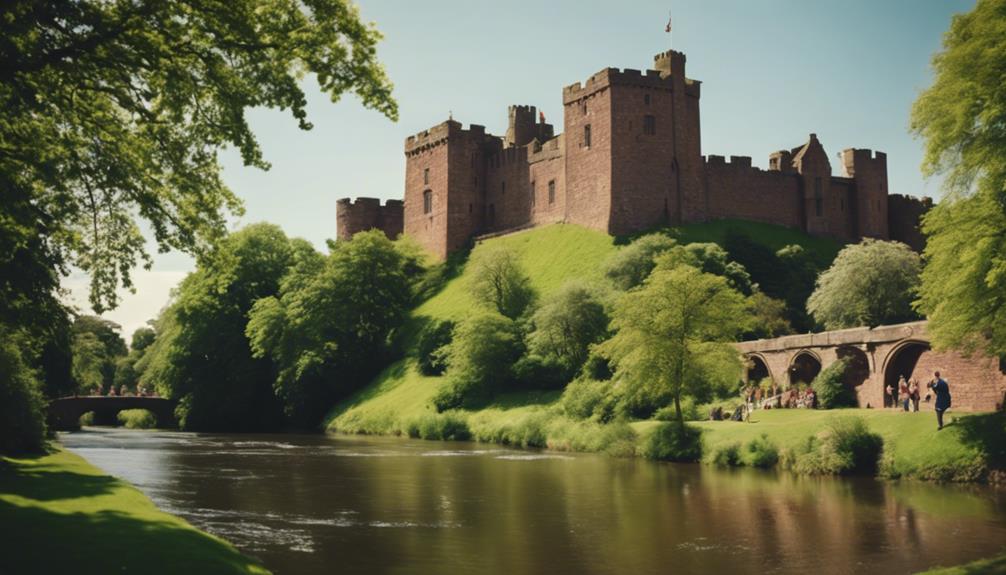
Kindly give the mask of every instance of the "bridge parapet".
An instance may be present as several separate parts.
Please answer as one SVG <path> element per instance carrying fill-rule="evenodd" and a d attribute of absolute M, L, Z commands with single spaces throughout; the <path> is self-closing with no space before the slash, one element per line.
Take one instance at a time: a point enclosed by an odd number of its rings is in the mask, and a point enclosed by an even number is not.
<path fill-rule="evenodd" d="M 145 409 L 151 411 L 156 418 L 158 427 L 176 427 L 174 412 L 177 401 L 167 398 L 143 396 L 78 396 L 53 399 L 48 406 L 48 420 L 50 428 L 63 431 L 78 429 L 80 417 L 87 412 L 95 412 L 96 416 L 103 421 L 114 422 L 118 412 L 129 409 Z"/>

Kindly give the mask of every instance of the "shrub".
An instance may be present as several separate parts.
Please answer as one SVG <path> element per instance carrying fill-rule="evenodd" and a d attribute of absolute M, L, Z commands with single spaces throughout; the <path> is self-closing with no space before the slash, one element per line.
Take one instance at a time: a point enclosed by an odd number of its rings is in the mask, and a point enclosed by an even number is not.
<path fill-rule="evenodd" d="M 568 381 L 568 370 L 553 358 L 548 358 L 537 355 L 525 355 L 512 366 L 514 382 L 524 388 L 529 389 L 562 389 Z"/>
<path fill-rule="evenodd" d="M 147 409 L 129 409 L 121 411 L 117 414 L 118 421 L 126 427 L 130 429 L 151 429 L 155 427 L 157 423 L 155 415 Z"/>
<path fill-rule="evenodd" d="M 667 423 L 658 427 L 644 442 L 641 449 L 642 454 L 649 459 L 680 462 L 689 462 L 700 461 L 702 454 L 701 429 L 692 426 L 675 423 Z"/>
<path fill-rule="evenodd" d="M 512 367 L 522 355 L 523 347 L 518 327 L 514 321 L 495 313 L 482 313 L 469 318 L 459 324 L 454 331 L 453 340 L 448 349 L 448 381 L 437 394 L 433 402 L 438 411 L 465 406 L 473 408 L 488 399 L 499 389 L 513 379 Z"/>
<path fill-rule="evenodd" d="M 555 416 L 547 411 L 535 411 L 503 420 L 496 420 L 479 425 L 480 421 L 474 420 L 472 427 L 472 437 L 477 441 L 519 446 L 524 447 L 546 447 L 548 440 L 548 427 Z"/>
<path fill-rule="evenodd" d="M 590 421 L 570 421 L 564 418 L 555 418 L 549 423 L 548 430 L 547 447 L 554 450 L 571 451 L 603 452 L 616 457 L 627 457 L 635 455 L 637 435 L 627 422 L 618 422 L 606 424 L 600 424 Z"/>
<path fill-rule="evenodd" d="M 812 387 L 817 397 L 819 406 L 825 409 L 831 409 L 845 407 L 856 407 L 857 401 L 854 391 L 845 385 L 843 378 L 848 366 L 848 359 L 839 359 L 818 374 L 812 383 Z"/>
<path fill-rule="evenodd" d="M 811 474 L 873 474 L 877 472 L 883 450 L 883 437 L 869 431 L 863 418 L 853 417 L 833 418 L 823 432 L 808 439 L 791 460 L 794 470 L 800 473 Z"/>
<path fill-rule="evenodd" d="M 468 264 L 471 271 L 469 283 L 469 287 L 473 300 L 487 309 L 495 311 L 501 315 L 511 319 L 517 319 L 530 307 L 536 296 L 535 292 L 521 262 L 518 253 L 502 245 L 490 244 L 474 250 Z"/>
<path fill-rule="evenodd" d="M 617 403 L 617 395 L 611 383 L 603 381 L 596 381 L 588 379 L 579 379 L 570 383 L 563 392 L 559 402 L 562 411 L 568 416 L 574 419 L 593 419 L 599 422 L 608 422 L 615 418 Z"/>
<path fill-rule="evenodd" d="M 446 354 L 445 347 L 451 343 L 455 322 L 448 320 L 443 320 L 427 325 L 419 334 L 417 344 L 418 365 L 422 374 L 427 375 L 441 375 L 446 369 Z"/>
<path fill-rule="evenodd" d="M 585 377 L 595 380 L 602 380 L 606 381 L 612 379 L 613 373 L 608 359 L 597 353 L 592 349 L 585 362 L 581 370 L 581 374 Z"/>
<path fill-rule="evenodd" d="M 46 434 L 45 411 L 45 403 L 41 390 L 41 386 L 34 371 L 29 368 L 21 353 L 18 339 L 7 330 L 0 327 L 0 453 L 15 453 L 39 451 L 44 448 Z"/>
<path fill-rule="evenodd" d="M 775 444 L 771 442 L 765 433 L 760 436 L 750 441 L 745 447 L 744 460 L 747 465 L 759 468 L 772 468 L 779 462 L 779 451 Z"/>
<path fill-rule="evenodd" d="M 617 289 L 626 290 L 630 289 L 641 284 L 655 267 L 654 257 L 671 249 L 676 245 L 674 240 L 662 234 L 656 233 L 642 236 L 613 254 L 605 263 L 605 275 Z"/>
<path fill-rule="evenodd" d="M 95 417 L 95 412 L 89 411 L 82 415 L 79 419 L 79 424 L 82 426 L 89 426 L 94 425 Z"/>
<path fill-rule="evenodd" d="M 708 412 L 702 409 L 696 402 L 694 398 L 686 396 L 681 398 L 680 402 L 683 418 L 687 421 L 703 421 L 708 419 Z M 676 411 L 674 405 L 667 405 L 659 409 L 654 413 L 653 418 L 659 421 L 671 422 L 676 420 Z"/>
<path fill-rule="evenodd" d="M 715 465 L 725 467 L 733 467 L 741 465 L 740 444 L 736 443 L 717 446 L 709 456 L 709 462 Z"/>
<path fill-rule="evenodd" d="M 447 412 L 449 413 L 425 414 L 406 423 L 403 430 L 409 437 L 430 440 L 467 440 L 472 437 L 466 419 L 462 414 Z"/>
<path fill-rule="evenodd" d="M 554 364 L 564 371 L 565 382 L 581 369 L 588 356 L 591 345 L 598 343 L 606 338 L 609 319 L 601 299 L 592 287 L 578 282 L 567 282 L 558 290 L 546 297 L 534 314 L 532 320 L 533 328 L 527 338 L 528 346 L 533 354 L 547 359 L 549 364 Z"/>

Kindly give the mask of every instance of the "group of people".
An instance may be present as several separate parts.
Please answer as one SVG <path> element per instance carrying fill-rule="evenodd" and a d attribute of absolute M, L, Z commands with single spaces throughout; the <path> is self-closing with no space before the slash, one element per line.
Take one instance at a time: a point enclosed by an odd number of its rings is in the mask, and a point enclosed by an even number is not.
<path fill-rule="evenodd" d="M 885 387 L 886 404 L 896 407 L 900 407 L 906 412 L 910 411 L 918 412 L 922 400 L 921 393 L 921 388 L 916 378 L 907 379 L 903 374 L 899 379 L 897 387 L 889 384 Z M 934 371 L 934 377 L 926 385 L 927 392 L 923 401 L 928 402 L 935 396 L 934 408 L 937 416 L 938 430 L 943 428 L 943 416 L 945 411 L 950 408 L 952 402 L 948 384 L 941 376 L 940 371 Z"/>
<path fill-rule="evenodd" d="M 766 409 L 779 408 L 807 408 L 814 409 L 818 407 L 817 394 L 811 386 L 804 387 L 800 386 L 780 392 L 778 386 L 773 383 L 772 387 L 764 390 L 759 385 L 752 385 L 744 390 L 744 400 L 749 410 L 760 408 Z"/>

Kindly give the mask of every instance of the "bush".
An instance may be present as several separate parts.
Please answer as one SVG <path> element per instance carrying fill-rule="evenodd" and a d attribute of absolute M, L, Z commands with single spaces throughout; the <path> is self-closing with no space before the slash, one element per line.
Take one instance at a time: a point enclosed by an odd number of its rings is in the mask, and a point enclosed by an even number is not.
<path fill-rule="evenodd" d="M 741 465 L 740 444 L 736 443 L 717 446 L 709 457 L 709 462 L 715 465 L 725 467 L 735 467 Z"/>
<path fill-rule="evenodd" d="M 848 359 L 839 359 L 818 374 L 812 383 L 812 387 L 817 397 L 819 406 L 825 409 L 830 409 L 857 406 L 857 399 L 854 391 L 845 385 L 843 378 L 848 367 Z"/>
<path fill-rule="evenodd" d="M 816 436 L 809 437 L 803 446 L 789 459 L 795 471 L 806 474 L 873 474 L 877 472 L 883 450 L 883 437 L 869 431 L 863 418 L 853 417 L 833 418 L 828 424 L 826 430 Z"/>
<path fill-rule="evenodd" d="M 418 365 L 422 374 L 431 376 L 442 374 L 446 369 L 446 347 L 451 343 L 455 322 L 448 320 L 443 320 L 427 325 L 419 334 L 417 344 Z"/>
<path fill-rule="evenodd" d="M 601 355 L 596 353 L 592 350 L 582 368 L 580 373 L 585 377 L 595 380 L 602 380 L 606 381 L 611 379 L 613 375 L 609 360 Z"/>
<path fill-rule="evenodd" d="M 465 417 L 460 413 L 449 413 L 425 414 L 417 418 L 408 421 L 404 426 L 403 432 L 410 437 L 431 440 L 467 440 L 472 437 Z"/>
<path fill-rule="evenodd" d="M 703 421 L 708 419 L 708 412 L 700 407 L 692 397 L 685 396 L 681 398 L 680 403 L 683 417 L 685 421 Z M 676 420 L 676 410 L 673 404 L 659 408 L 654 414 L 652 418 L 660 421 L 671 422 Z"/>
<path fill-rule="evenodd" d="M 83 413 L 79 419 L 79 424 L 82 426 L 89 426 L 94 425 L 95 417 L 95 412 L 91 411 Z"/>
<path fill-rule="evenodd" d="M 515 383 L 526 389 L 562 389 L 568 381 L 568 370 L 555 360 L 537 355 L 525 355 L 513 365 L 513 377 Z"/>
<path fill-rule="evenodd" d="M 618 397 L 611 382 L 586 379 L 579 379 L 570 383 L 564 391 L 559 401 L 562 411 L 571 418 L 580 420 L 591 419 L 604 423 L 615 419 Z"/>
<path fill-rule="evenodd" d="M 503 420 L 495 420 L 480 425 L 477 419 L 472 426 L 472 437 L 477 441 L 524 447 L 537 447 L 542 448 L 548 446 L 548 426 L 555 417 L 547 411 L 536 411 Z"/>
<path fill-rule="evenodd" d="M 513 380 L 513 366 L 522 355 L 523 347 L 518 327 L 514 321 L 495 313 L 482 313 L 469 318 L 458 325 L 454 332 L 453 340 L 448 349 L 448 381 L 435 396 L 433 402 L 438 411 L 460 407 L 476 407 L 485 401 L 506 384 Z"/>
<path fill-rule="evenodd" d="M 119 412 L 117 416 L 118 421 L 127 428 L 132 429 L 151 429 L 155 427 L 157 423 L 155 415 L 147 409 L 127 409 Z"/>
<path fill-rule="evenodd" d="M 45 402 L 41 390 L 41 386 L 34 371 L 29 368 L 22 356 L 17 338 L 7 330 L 0 327 L 0 452 L 7 453 L 38 452 L 44 448 L 46 435 L 45 410 Z"/>
<path fill-rule="evenodd" d="M 617 289 L 624 290 L 630 289 L 641 284 L 655 267 L 654 257 L 671 249 L 676 245 L 674 240 L 662 234 L 655 233 L 642 236 L 613 254 L 605 263 L 605 275 Z"/>
<path fill-rule="evenodd" d="M 547 359 L 547 363 L 560 367 L 560 376 L 567 381 L 579 372 L 589 355 L 590 346 L 602 341 L 607 337 L 609 319 L 600 297 L 594 288 L 578 282 L 567 282 L 558 290 L 546 297 L 539 308 L 535 311 L 531 322 L 533 327 L 527 338 L 528 347 L 533 354 Z"/>
<path fill-rule="evenodd" d="M 668 423 L 660 426 L 646 439 L 641 449 L 642 455 L 648 459 L 681 462 L 691 462 L 700 461 L 702 454 L 701 429 L 692 426 L 673 423 Z"/>
<path fill-rule="evenodd" d="M 766 434 L 762 434 L 761 436 L 754 439 L 745 446 L 744 452 L 744 460 L 746 464 L 755 467 L 765 469 L 775 467 L 779 460 L 779 451 L 775 444 L 771 442 Z"/>

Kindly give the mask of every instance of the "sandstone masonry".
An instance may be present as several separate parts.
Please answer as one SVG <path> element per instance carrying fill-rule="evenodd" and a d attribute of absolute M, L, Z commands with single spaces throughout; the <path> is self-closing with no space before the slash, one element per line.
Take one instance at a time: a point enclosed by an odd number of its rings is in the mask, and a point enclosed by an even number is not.
<path fill-rule="evenodd" d="M 447 121 L 405 139 L 406 174 L 404 203 L 390 201 L 383 207 L 374 199 L 340 200 L 337 205 L 338 239 L 347 239 L 360 230 L 379 228 L 392 238 L 404 232 L 440 258 L 466 246 L 476 236 L 501 233 L 547 223 L 567 222 L 618 235 L 660 226 L 723 219 L 740 219 L 771 223 L 849 242 L 865 237 L 901 240 L 921 250 L 918 221 L 932 201 L 888 194 L 886 154 L 865 149 L 845 149 L 841 155 L 842 176 L 832 175 L 831 161 L 814 133 L 803 145 L 770 154 L 768 170 L 753 167 L 750 157 L 701 156 L 700 82 L 685 77 L 686 55 L 670 50 L 655 56 L 652 71 L 608 68 L 562 90 L 566 133 L 557 135 L 532 106 L 510 106 L 508 129 L 504 137 L 488 134 L 483 126 Z"/>

